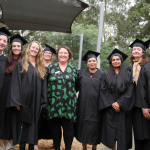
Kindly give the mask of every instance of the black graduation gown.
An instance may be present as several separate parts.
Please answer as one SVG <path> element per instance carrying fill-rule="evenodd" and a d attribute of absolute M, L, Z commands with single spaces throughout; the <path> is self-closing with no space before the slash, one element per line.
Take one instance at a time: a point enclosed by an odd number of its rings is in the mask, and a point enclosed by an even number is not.
<path fill-rule="evenodd" d="M 1 88 L 0 93 L 0 139 L 9 140 L 13 139 L 12 138 L 11 121 L 11 110 L 7 108 L 6 107 L 7 98 L 10 85 L 10 82 L 11 74 L 7 74 L 6 76 L 5 71 L 5 70 L 7 66 L 7 58 L 3 55 L 1 56 L 0 57 L 0 84 Z"/>
<path fill-rule="evenodd" d="M 5 72 L 5 75 L 3 85 L 2 91 L 0 104 L 3 108 L 2 115 L 0 122 L 0 139 L 9 140 L 13 139 L 12 138 L 12 120 L 11 115 L 12 111 L 11 113 L 11 108 L 6 108 L 7 99 L 9 94 L 10 94 L 11 80 L 12 73 L 6 74 Z M 7 61 L 7 65 L 8 67 L 8 63 Z M 15 62 L 17 62 L 16 60 Z"/>
<path fill-rule="evenodd" d="M 2 98 L 3 90 L 2 92 L 3 88 L 5 74 L 5 70 L 7 65 L 7 58 L 3 55 L 1 55 L 0 58 L 0 120 L 2 117 L 3 111 Z"/>
<path fill-rule="evenodd" d="M 12 128 L 13 144 L 15 145 L 18 143 L 22 122 L 19 118 L 19 110 L 18 112 L 15 106 L 22 105 L 28 106 L 30 110 L 31 116 L 31 120 L 32 124 L 23 123 L 21 142 L 23 142 L 36 145 L 38 140 L 38 126 L 39 112 L 41 107 L 46 107 L 47 101 L 47 84 L 46 77 L 44 80 L 40 79 L 39 73 L 37 73 L 37 71 L 29 61 L 29 65 L 28 70 L 29 71 L 21 73 L 22 67 L 24 61 L 18 61 L 13 71 L 12 78 L 10 93 L 7 103 L 7 107 L 13 107 L 12 116 Z"/>
<path fill-rule="evenodd" d="M 4 80 L 3 87 L 2 91 L 1 96 L 0 106 L 4 107 L 1 109 L 0 125 L 0 139 L 9 140 L 13 139 L 12 138 L 12 126 L 11 122 L 12 124 L 11 112 L 11 108 L 6 108 L 7 99 L 9 94 L 10 94 L 10 93 L 11 77 L 11 73 L 7 74 L 5 74 Z"/>
<path fill-rule="evenodd" d="M 2 85 L 3 87 L 3 82 L 5 74 L 5 70 L 7 65 L 7 57 L 6 57 L 3 55 L 1 55 L 0 58 L 0 93 L 1 95 Z"/>
<path fill-rule="evenodd" d="M 110 148 L 113 148 L 114 146 L 114 142 L 117 135 L 117 149 L 120 150 L 126 150 L 132 147 L 132 109 L 134 105 L 133 92 L 132 76 L 130 72 L 128 72 L 128 75 L 130 79 L 131 83 L 128 89 L 123 93 L 119 93 L 117 90 L 108 94 L 108 90 L 107 86 L 105 86 L 102 88 L 101 89 L 101 93 L 107 93 L 105 97 L 101 98 L 99 108 L 100 106 L 100 110 L 104 109 L 103 110 L 102 132 L 102 135 L 101 142 L 105 145 Z M 116 101 L 119 105 L 121 109 L 119 113 L 118 113 L 113 109 L 112 104 Z M 114 101 L 111 99 L 109 94 L 113 97 Z"/>
<path fill-rule="evenodd" d="M 99 144 L 100 143 L 101 127 L 101 113 L 99 110 L 99 100 L 101 81 L 104 74 L 104 72 L 98 69 L 97 70 L 92 76 L 92 78 L 90 78 L 90 75 L 89 68 L 85 68 L 87 69 L 83 69 L 79 76 L 79 81 L 80 87 L 78 99 L 78 112 L 76 125 L 75 130 L 75 135 L 76 139 L 82 143 L 93 145 Z"/>
<path fill-rule="evenodd" d="M 139 79 L 138 82 L 137 89 L 139 89 L 139 94 L 140 95 L 136 95 L 136 103 L 135 108 L 136 106 L 134 113 L 134 118 L 135 116 L 134 123 L 134 130 L 135 138 L 139 140 L 149 139 L 150 141 L 150 120 L 146 119 L 143 114 L 142 112 L 142 108 L 146 108 L 150 109 L 150 62 L 149 62 L 143 66 L 142 67 L 140 73 Z M 135 93 L 137 94 L 137 92 Z"/>
<path fill-rule="evenodd" d="M 133 94 L 134 92 L 135 105 L 133 109 L 133 117 L 132 121 L 133 121 L 134 138 L 138 140 L 150 139 L 150 137 L 148 135 L 147 120 L 143 115 L 142 110 L 143 106 L 141 104 L 141 100 L 143 100 L 142 95 L 146 93 L 142 90 L 142 85 L 143 83 L 141 82 L 145 82 L 145 79 L 143 78 L 145 75 L 141 78 L 141 74 L 142 74 L 146 71 L 144 71 L 145 66 L 141 65 L 141 68 L 137 84 L 137 87 L 135 83 L 134 82 L 134 87 Z M 132 67 L 128 67 L 128 69 L 132 74 Z M 148 66 L 148 64 L 145 65 L 147 66 L 146 69 Z M 149 64 L 150 66 L 150 63 Z"/>
<path fill-rule="evenodd" d="M 52 129 L 50 125 L 50 119 L 47 120 L 46 117 L 47 109 L 44 109 L 44 107 L 41 111 L 39 120 L 38 125 L 38 139 L 52 139 L 51 131 Z M 48 69 L 48 67 L 44 67 L 46 68 L 46 73 Z M 47 76 L 46 77 L 47 79 Z"/>

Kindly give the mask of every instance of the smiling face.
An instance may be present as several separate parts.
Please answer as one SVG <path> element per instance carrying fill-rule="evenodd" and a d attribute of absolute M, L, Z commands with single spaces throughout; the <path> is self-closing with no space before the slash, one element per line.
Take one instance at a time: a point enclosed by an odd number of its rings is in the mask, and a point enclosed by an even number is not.
<path fill-rule="evenodd" d="M 40 48 L 38 44 L 33 42 L 30 48 L 29 49 L 30 56 L 35 57 L 36 57 L 38 53 Z"/>
<path fill-rule="evenodd" d="M 119 56 L 113 56 L 111 62 L 113 67 L 115 68 L 119 68 L 121 65 L 121 60 Z"/>
<path fill-rule="evenodd" d="M 90 69 L 96 69 L 98 63 L 96 59 L 96 58 L 93 57 L 89 59 L 88 58 L 87 65 L 89 68 Z"/>
<path fill-rule="evenodd" d="M 6 36 L 4 35 L 0 35 L 0 53 L 6 48 L 7 44 L 7 40 L 8 40 Z"/>
<path fill-rule="evenodd" d="M 65 48 L 61 48 L 58 52 L 58 60 L 62 62 L 68 62 L 69 58 L 69 53 Z"/>
<path fill-rule="evenodd" d="M 21 43 L 17 42 L 13 42 L 12 45 L 12 51 L 14 55 L 19 55 L 21 52 Z"/>
<path fill-rule="evenodd" d="M 143 53 L 143 49 L 139 47 L 133 47 L 132 52 L 132 56 L 136 59 L 140 59 L 142 57 Z"/>
<path fill-rule="evenodd" d="M 53 53 L 49 51 L 44 51 L 44 58 L 45 60 L 49 60 L 49 62 L 52 58 L 52 55 Z"/>

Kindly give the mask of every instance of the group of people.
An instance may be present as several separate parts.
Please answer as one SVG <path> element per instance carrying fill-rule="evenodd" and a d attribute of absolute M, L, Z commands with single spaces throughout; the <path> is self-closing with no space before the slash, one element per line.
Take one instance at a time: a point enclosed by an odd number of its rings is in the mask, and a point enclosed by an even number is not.
<path fill-rule="evenodd" d="M 150 150 L 150 91 L 150 62 L 145 56 L 145 49 L 150 48 L 150 41 L 144 41 L 137 39 L 131 44 L 130 66 L 126 68 L 124 61 L 129 56 L 117 49 L 114 49 L 107 58 L 109 62 L 109 68 L 106 73 L 96 67 L 98 63 L 97 58 L 100 53 L 93 51 L 87 51 L 82 60 L 87 62 L 87 67 L 81 71 L 76 69 L 69 61 L 74 56 L 69 47 L 65 46 L 60 46 L 57 50 L 46 44 L 43 52 L 39 42 L 34 41 L 29 44 L 26 50 L 25 56 L 23 59 L 23 45 L 28 43 L 23 37 L 18 34 L 8 39 L 11 34 L 6 28 L 2 27 L 0 30 L 0 150 L 14 150 L 14 145 L 19 144 L 20 150 L 24 150 L 27 142 L 30 150 L 38 149 L 38 139 L 53 139 L 53 146 L 56 150 L 60 150 L 61 139 L 63 134 L 66 150 L 70 150 L 74 137 L 82 144 L 83 150 L 87 150 L 87 144 L 92 145 L 92 150 L 96 150 L 98 144 L 102 143 L 108 147 L 115 150 L 117 141 L 117 150 L 127 150 L 132 148 L 132 127 L 134 132 L 135 150 Z M 7 58 L 4 56 L 3 51 L 6 47 L 8 42 L 10 45 Z M 59 62 L 51 63 L 55 54 Z"/>

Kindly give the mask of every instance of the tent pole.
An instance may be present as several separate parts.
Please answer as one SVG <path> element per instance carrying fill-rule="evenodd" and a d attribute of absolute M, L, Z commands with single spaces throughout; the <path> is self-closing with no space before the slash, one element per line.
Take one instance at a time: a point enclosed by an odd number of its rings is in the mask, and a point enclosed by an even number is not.
<path fill-rule="evenodd" d="M 81 62 L 82 53 L 83 43 L 83 34 L 81 34 L 80 39 L 80 46 L 79 55 L 78 66 L 78 70 L 80 70 L 81 69 L 82 71 Z"/>
<path fill-rule="evenodd" d="M 103 27 L 104 13 L 104 7 L 105 3 L 103 1 L 100 6 L 100 10 L 99 21 L 98 34 L 97 42 L 97 46 L 96 51 L 100 53 L 101 45 L 102 31 Z M 98 57 L 98 67 L 100 70 L 100 57 Z"/>

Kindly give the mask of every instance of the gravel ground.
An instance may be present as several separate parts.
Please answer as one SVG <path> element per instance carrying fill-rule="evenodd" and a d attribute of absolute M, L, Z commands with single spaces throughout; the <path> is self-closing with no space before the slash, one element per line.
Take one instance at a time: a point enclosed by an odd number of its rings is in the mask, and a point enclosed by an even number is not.
<path fill-rule="evenodd" d="M 53 148 L 51 148 L 53 144 L 53 140 L 39 140 L 39 150 L 56 150 Z M 82 144 L 79 142 L 74 138 L 73 144 L 72 145 L 72 149 L 70 150 L 82 150 Z M 101 144 L 100 143 L 97 147 L 97 150 L 112 150 L 108 148 Z M 63 149 L 64 150 L 65 148 L 64 142 L 62 139 L 61 146 Z M 91 145 L 87 145 L 87 150 L 92 150 L 92 149 Z M 17 144 L 15 147 L 15 150 L 19 150 L 19 146 Z M 26 150 L 28 150 L 28 145 L 26 145 Z M 134 145 L 132 149 L 129 150 L 134 150 Z"/>
<path fill-rule="evenodd" d="M 39 144 L 39 150 L 54 150 L 56 149 L 50 147 L 53 145 L 53 140 L 39 140 L 38 146 Z M 79 142 L 74 138 L 73 144 L 72 145 L 72 149 L 70 150 L 82 150 L 82 144 Z M 61 146 L 63 149 L 64 150 L 65 149 L 65 145 L 63 140 L 62 139 Z M 87 150 L 91 150 L 91 148 L 92 150 L 91 145 L 87 145 Z M 100 143 L 97 147 L 98 149 L 104 146 L 101 144 Z M 16 145 L 15 148 L 15 150 L 19 150 L 19 145 Z M 26 145 L 26 150 L 28 150 L 28 145 Z"/>
<path fill-rule="evenodd" d="M 53 144 L 53 140 L 39 140 L 38 146 L 39 144 L 39 150 L 56 150 L 53 148 L 51 148 Z M 77 138 L 74 138 L 72 146 L 72 149 L 70 150 L 82 150 L 82 144 L 75 139 Z M 101 144 L 97 145 L 97 150 L 112 150 L 110 149 L 105 146 Z M 63 140 L 62 138 L 61 146 L 63 149 L 64 150 L 65 150 L 65 145 Z M 92 149 L 91 145 L 87 145 L 87 150 L 92 150 Z M 19 146 L 17 144 L 15 147 L 15 150 L 19 150 Z M 133 150 L 135 149 L 134 146 L 134 139 L 133 142 L 133 148 L 129 150 Z M 26 150 L 28 150 L 28 145 L 26 145 Z"/>

